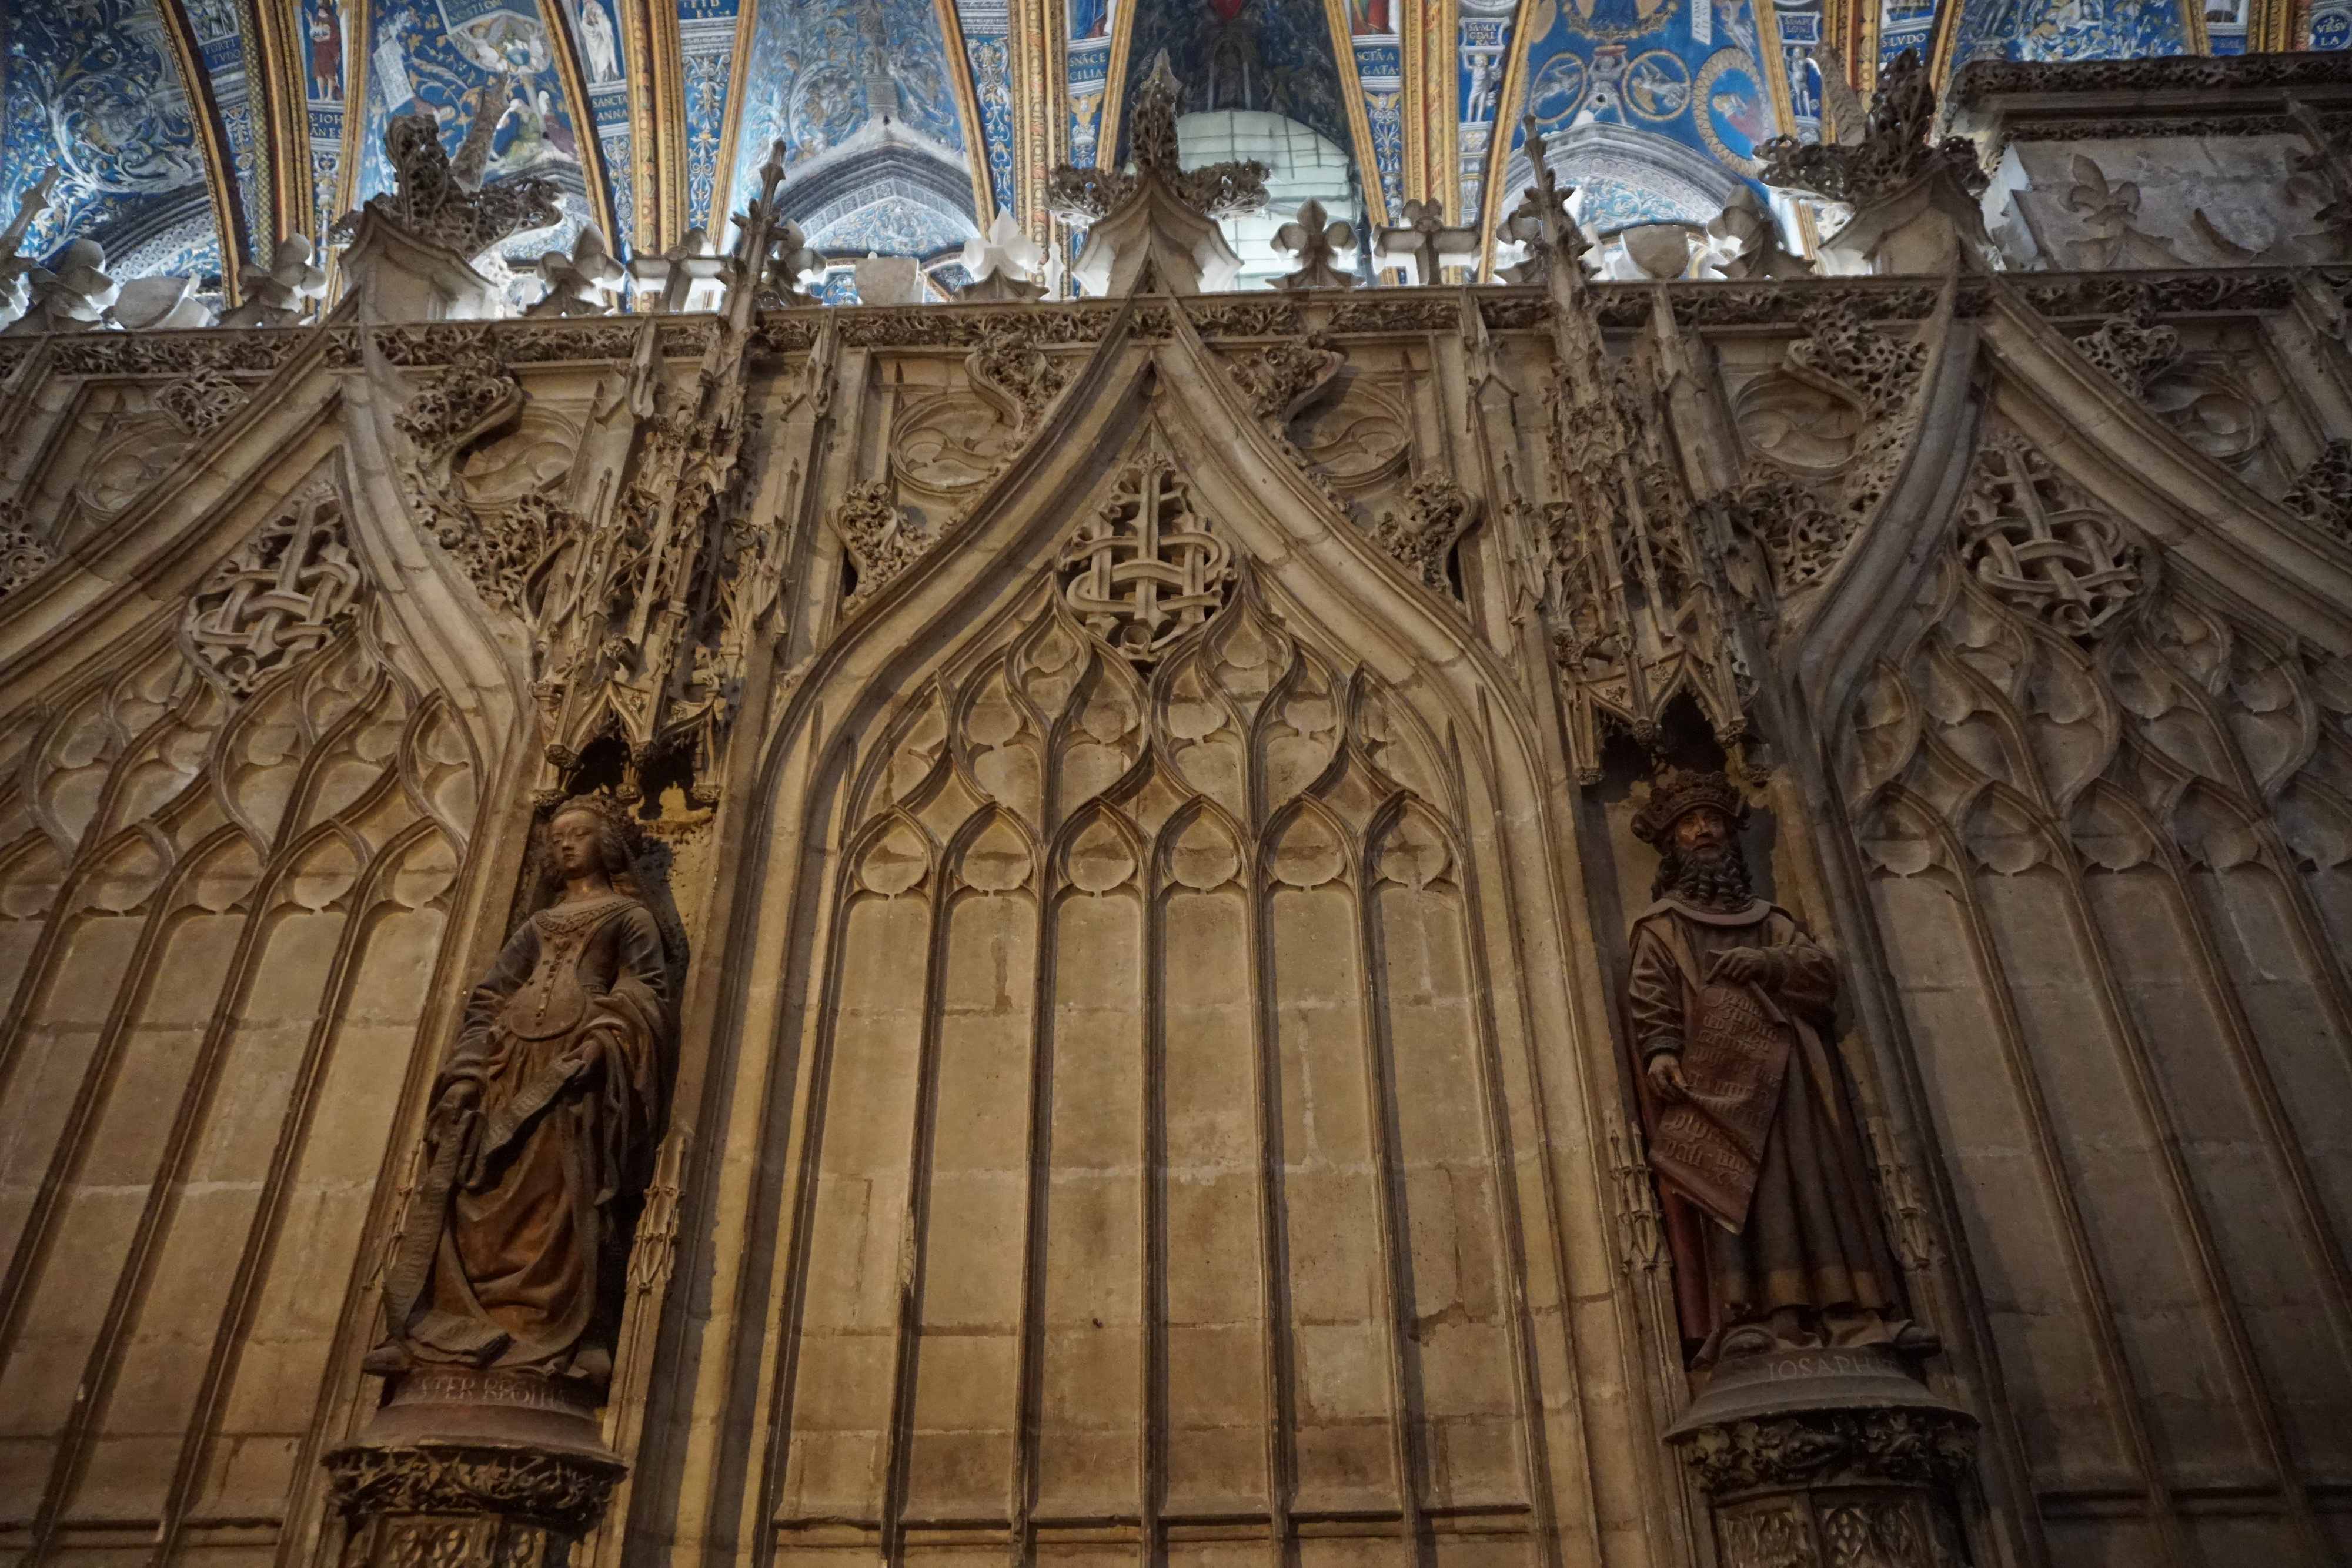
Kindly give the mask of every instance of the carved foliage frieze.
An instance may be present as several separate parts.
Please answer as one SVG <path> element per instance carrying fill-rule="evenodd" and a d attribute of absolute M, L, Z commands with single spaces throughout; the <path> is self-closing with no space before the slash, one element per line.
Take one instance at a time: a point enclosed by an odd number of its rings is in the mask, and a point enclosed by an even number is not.
<path fill-rule="evenodd" d="M 1026 430 L 1035 424 L 1066 383 L 1072 366 L 1043 350 L 1046 329 L 1035 316 L 1015 315 L 991 319 L 982 323 L 976 341 L 965 362 L 973 389 L 1013 419 L 1017 428 Z"/>
<path fill-rule="evenodd" d="M 1761 549 L 1781 599 L 1824 582 L 1889 486 L 1916 429 L 1918 388 L 1929 352 L 1925 344 L 1884 330 L 1859 317 L 1847 302 L 1833 299 L 1805 314 L 1806 335 L 1785 350 L 1785 369 L 1751 382 L 1734 400 L 1735 421 L 1753 454 L 1748 481 L 1728 497 L 1734 522 Z"/>
<path fill-rule="evenodd" d="M 926 532 L 895 503 L 889 480 L 851 484 L 831 514 L 832 526 L 842 539 L 856 577 L 844 608 L 856 610 L 930 550 L 940 538 L 937 533 Z"/>
<path fill-rule="evenodd" d="M 467 441 L 513 416 L 520 409 L 525 393 L 486 334 L 481 333 L 454 350 L 442 369 L 394 417 L 394 425 L 412 441 L 427 463 L 442 462 Z"/>
<path fill-rule="evenodd" d="M 1405 488 L 1402 509 L 1384 511 L 1370 529 L 1374 540 L 1427 589 L 1450 599 L 1455 593 L 1447 570 L 1455 546 L 1475 519 L 1475 498 L 1449 480 L 1433 478 L 1414 482 Z"/>
<path fill-rule="evenodd" d="M 2091 331 L 2075 337 L 2073 341 L 2093 365 L 2132 397 L 2139 397 L 2149 382 L 2179 360 L 2180 352 L 2179 334 L 2158 319 L 2152 298 L 2143 291 L 2135 297 L 2127 308 L 2110 316 Z"/>
<path fill-rule="evenodd" d="M 2352 545 L 2352 440 L 2334 439 L 2302 471 L 2281 499 L 2286 507 L 2347 545 Z"/>
<path fill-rule="evenodd" d="M 1968 1471 L 1974 1458 L 1974 1423 L 1955 1412 L 1895 1407 L 1874 1410 L 1816 1412 L 1699 1428 L 1688 1441 L 1685 1454 L 1704 1489 L 1717 1497 L 1759 1490 L 1867 1481 L 1916 1485 L 1947 1485 Z"/>
<path fill-rule="evenodd" d="M 55 561 L 57 554 L 47 539 L 28 522 L 22 501 L 15 497 L 0 500 L 0 596 L 24 586 Z"/>
<path fill-rule="evenodd" d="M 1224 350 L 1222 357 L 1241 386 L 1255 414 L 1276 425 L 1285 426 L 1329 384 L 1346 364 L 1346 358 L 1328 333 L 1317 332 L 1301 337 Z"/>
<path fill-rule="evenodd" d="M 188 436 L 199 437 L 211 434 L 248 400 L 251 392 L 247 384 L 218 368 L 206 368 L 172 383 L 156 394 L 155 402 Z"/>

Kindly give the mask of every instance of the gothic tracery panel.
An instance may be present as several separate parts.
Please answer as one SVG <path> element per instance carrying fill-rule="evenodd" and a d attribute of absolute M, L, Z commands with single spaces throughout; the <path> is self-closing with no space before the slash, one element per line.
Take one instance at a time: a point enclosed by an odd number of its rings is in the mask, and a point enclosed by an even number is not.
<path fill-rule="evenodd" d="M 2105 1539 L 2147 1541 L 2176 1529 L 2223 1553 L 2258 1541 L 2292 1552 L 2300 1497 L 2352 1461 L 2336 1411 L 2352 1394 L 2339 1261 L 2352 1238 L 2352 1171 L 2325 1125 L 2352 1089 L 2345 970 L 2347 706 L 2342 661 L 2188 583 L 2158 580 L 2152 543 L 2013 432 L 1993 433 L 1949 550 L 1864 694 L 1843 754 L 1880 922 L 1982 1278 L 2000 1358 L 2013 1373 L 2025 1454 L 2055 1539 L 2091 1529 L 2084 1500 L 2121 1511 Z M 2212 1484 L 2240 1488 L 2261 1523 L 2216 1524 L 2175 1511 L 2171 1496 Z"/>
<path fill-rule="evenodd" d="M 1455 801 L 1425 732 L 1395 695 L 1303 633 L 1249 571 L 1199 595 L 1193 631 L 1151 637 L 1158 601 L 1116 572 L 1097 582 L 1103 539 L 1128 538 L 1129 562 L 1164 558 L 1117 528 L 1078 538 L 1019 612 L 900 711 L 856 794 L 834 921 L 817 1144 L 800 1245 L 803 1278 L 776 1527 L 788 1548 L 837 1550 L 854 1537 L 894 1553 L 956 1523 L 1003 1534 L 1199 1522 L 1277 1538 L 1302 1520 L 1396 1542 L 1408 1531 L 1482 1528 L 1517 1554 L 1532 1551 L 1531 1427 L 1485 1015 L 1470 944 L 1473 888 Z"/>
<path fill-rule="evenodd" d="M 357 1287 L 361 1240 L 475 808 L 474 758 L 448 708 L 396 668 L 341 528 L 339 494 L 324 480 L 262 525 L 180 605 L 163 612 L 126 647 L 97 653 L 53 695 L 0 725 L 0 1344 L 12 1351 L 0 1381 L 0 1512 L 59 1544 L 124 1518 L 152 1520 L 176 1536 L 204 1519 L 274 1517 L 308 1487 L 302 1445 L 329 1370 L 339 1306 Z"/>

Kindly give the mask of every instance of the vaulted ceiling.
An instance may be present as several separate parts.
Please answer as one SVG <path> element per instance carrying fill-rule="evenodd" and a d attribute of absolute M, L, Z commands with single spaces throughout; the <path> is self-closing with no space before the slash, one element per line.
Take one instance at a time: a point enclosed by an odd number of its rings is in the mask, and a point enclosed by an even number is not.
<path fill-rule="evenodd" d="M 1818 133 L 1824 44 L 1866 91 L 1872 62 L 1919 47 L 1941 78 L 1971 57 L 2075 58 L 2346 44 L 2352 20 L 2338 0 L 0 0 L 6 47 L 0 181 L 11 194 L 57 163 L 56 205 L 22 247 L 44 256 L 73 234 L 100 239 L 117 275 L 231 275 L 284 234 L 317 235 L 392 180 L 380 146 L 389 116 L 423 106 L 439 116 L 453 149 L 482 101 L 502 117 L 490 177 L 534 172 L 562 188 L 570 228 L 593 222 L 626 252 L 667 249 L 698 225 L 718 241 L 774 140 L 784 144 L 791 214 L 828 255 L 926 256 L 950 283 L 960 246 L 1002 206 L 1038 237 L 1065 240 L 1041 202 L 1049 169 L 1123 152 L 1127 110 L 1157 51 L 1167 49 L 1192 110 L 1266 110 L 1303 124 L 1351 157 L 1371 216 L 1391 219 L 1405 200 L 1438 201 L 1453 221 L 1487 227 L 1531 172 L 1519 152 L 1521 114 L 1567 136 L 1588 226 L 1711 213 L 1767 136 Z"/>

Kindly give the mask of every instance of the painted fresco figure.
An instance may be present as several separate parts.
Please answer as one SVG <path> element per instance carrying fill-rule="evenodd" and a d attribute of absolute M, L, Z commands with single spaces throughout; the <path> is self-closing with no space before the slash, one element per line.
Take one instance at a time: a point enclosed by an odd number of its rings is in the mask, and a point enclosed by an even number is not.
<path fill-rule="evenodd" d="M 1906 1354 L 1933 1354 L 1935 1342 L 1906 1319 L 1900 1276 L 1885 1239 L 1853 1087 L 1833 1040 L 1836 965 L 1786 909 L 1754 897 L 1737 834 L 1748 807 L 1722 773 L 1664 772 L 1633 823 L 1637 835 L 1661 851 L 1652 905 L 1632 927 L 1627 1000 L 1638 1097 L 1664 1207 L 1685 1349 L 1697 1367 L 1723 1357 L 1806 1346 L 1883 1344 Z"/>
<path fill-rule="evenodd" d="M 549 826 L 550 880 L 558 896 L 521 926 L 467 998 L 461 1035 L 437 1076 L 417 1186 L 385 1280 L 388 1335 L 364 1364 L 379 1375 L 450 1365 L 573 1379 L 600 1393 L 611 1377 L 634 1206 L 644 1188 L 660 1124 L 674 1031 L 662 936 L 629 873 L 633 823 L 608 797 L 576 797 L 559 806 Z"/>
<path fill-rule="evenodd" d="M 342 65 L 340 24 L 332 0 L 310 8 L 308 25 L 311 97 L 321 101 L 339 101 L 341 97 Z"/>
<path fill-rule="evenodd" d="M 588 80 L 593 85 L 621 80 L 617 39 L 613 23 L 601 0 L 583 0 L 576 11 L 579 33 L 587 68 Z"/>

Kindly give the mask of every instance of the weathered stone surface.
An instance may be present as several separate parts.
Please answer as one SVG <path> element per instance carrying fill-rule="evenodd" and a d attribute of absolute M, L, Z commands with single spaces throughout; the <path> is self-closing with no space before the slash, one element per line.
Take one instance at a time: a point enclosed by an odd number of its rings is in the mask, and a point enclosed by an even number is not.
<path fill-rule="evenodd" d="M 1527 285 L 818 308 L 770 183 L 730 309 L 640 315 L 6 337 L 0 468 L 0 1551 L 54 1564 L 626 1563 L 681 1553 L 805 1564 L 1669 1564 L 1830 1562 L 2327 1563 L 2339 1550 L 2352 1429 L 2343 1253 L 2352 1239 L 2352 567 L 2346 269 L 2235 266 L 2179 238 L 2177 193 L 2244 172 L 2197 135 L 2116 126 L 2258 90 L 2335 114 L 2318 78 L 2203 58 L 2003 111 L 2054 271 L 1590 284 L 1538 199 Z M 1655 869 L 1633 822 L 1659 763 L 1725 771 L 1757 886 L 1838 961 L 1838 1002 L 1789 1070 L 1851 1079 L 1851 1154 L 1924 1354 L 1891 1360 L 1814 1326 L 1786 1377 L 1734 1346 L 1694 1376 L 1675 1313 L 1677 1237 L 1634 1100 L 1620 974 Z M 540 811 L 575 791 L 617 800 L 644 836 L 632 874 L 677 967 L 667 1107 L 625 1138 L 626 1177 L 585 1194 L 609 1246 L 590 1377 L 371 1366 L 397 1256 L 424 1254 L 425 1133 L 467 993 L 533 907 Z M 2322 152 L 2287 120 L 2242 140 L 2247 159 Z M 474 287 L 419 251 L 417 286 Z"/>

